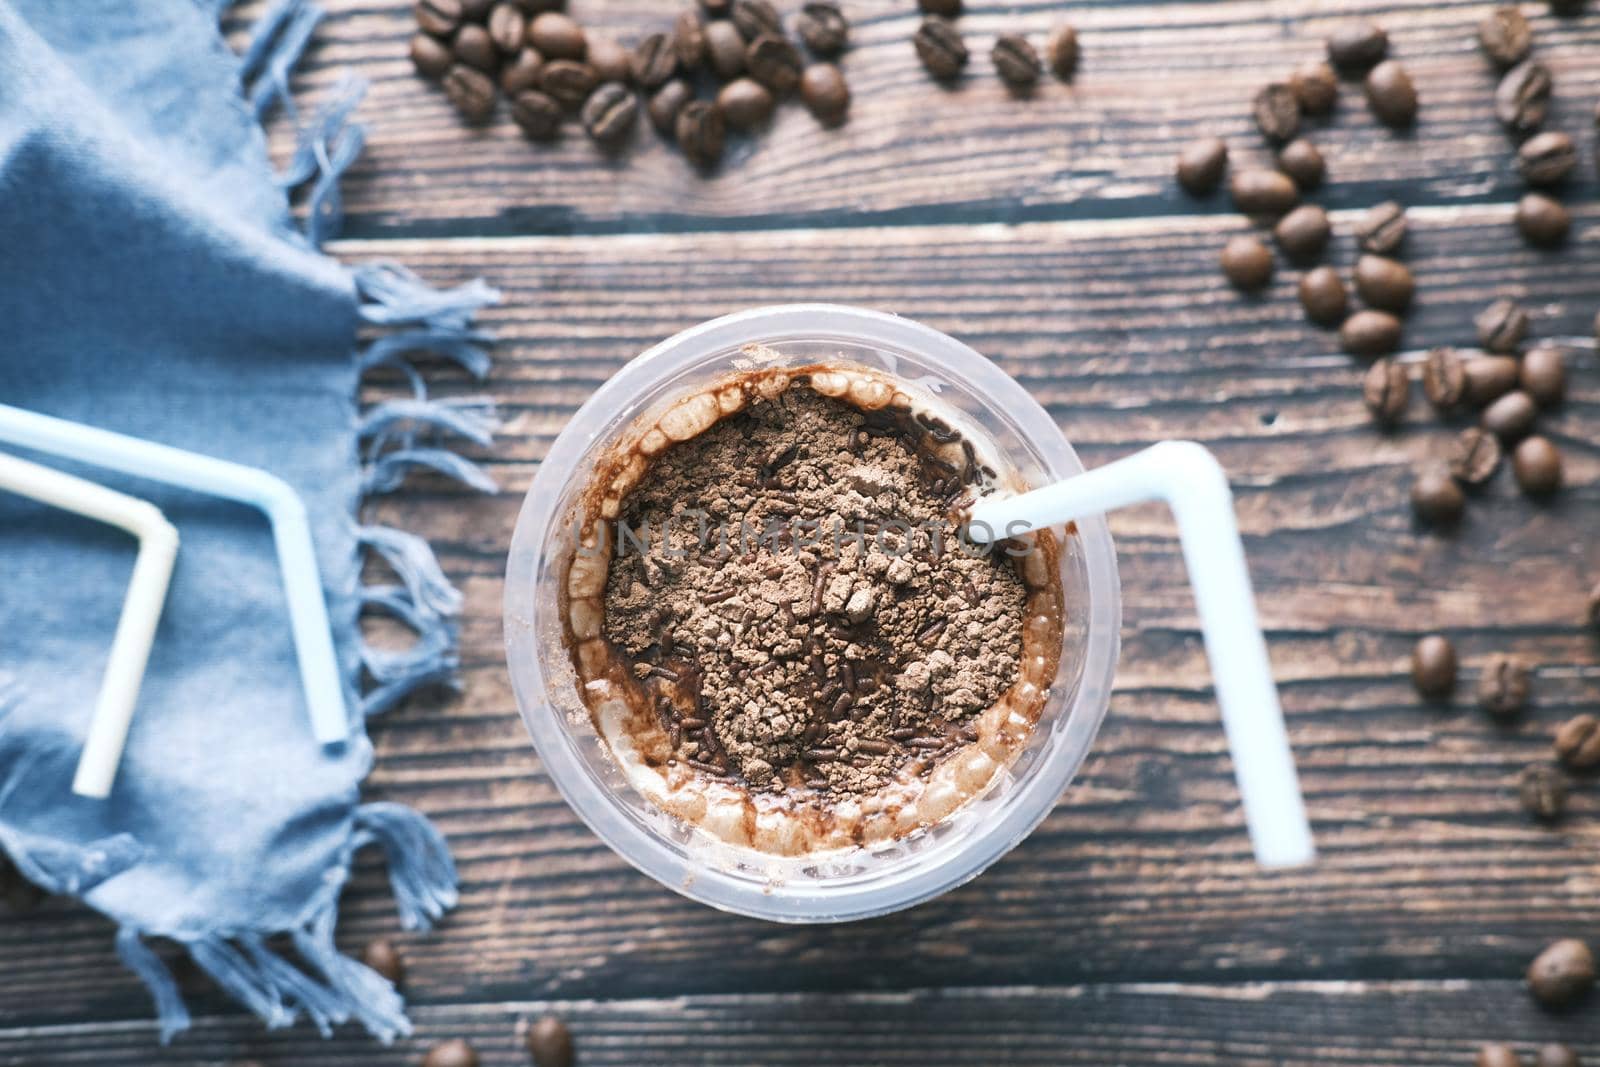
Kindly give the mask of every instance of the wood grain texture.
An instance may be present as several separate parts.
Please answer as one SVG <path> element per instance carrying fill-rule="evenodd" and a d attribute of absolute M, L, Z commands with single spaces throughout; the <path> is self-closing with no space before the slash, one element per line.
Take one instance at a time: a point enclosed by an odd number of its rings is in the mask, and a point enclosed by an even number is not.
<path fill-rule="evenodd" d="M 1373 122 L 1357 84 L 1346 84 L 1331 128 L 1310 130 L 1329 158 L 1330 184 L 1318 198 L 1330 206 L 1359 208 L 1391 195 L 1416 204 L 1507 201 L 1521 194 L 1508 143 L 1491 114 L 1494 77 L 1476 45 L 1475 28 L 1483 3 L 1389 0 L 1102 4 L 1064 9 L 1049 0 L 970 4 L 960 24 L 974 52 L 968 75 L 955 89 L 940 88 L 922 71 L 909 42 L 917 20 L 912 0 L 851 0 L 852 47 L 842 62 L 855 96 L 848 124 L 825 131 L 797 104 L 783 108 L 768 132 L 734 142 L 720 172 L 703 178 L 645 125 L 620 157 L 603 157 L 574 125 L 555 147 L 531 147 L 502 111 L 485 129 L 465 129 L 435 87 L 415 77 L 405 51 L 415 23 L 404 0 L 340 0 L 294 84 L 309 103 L 352 71 L 370 80 L 368 149 L 346 182 L 347 233 L 365 236 L 667 231 L 880 222 L 981 222 L 1190 213 L 1197 205 L 1176 191 L 1170 174 L 1178 148 L 1202 132 L 1228 138 L 1236 163 L 1269 158 L 1249 117 L 1249 101 L 1260 85 L 1321 54 L 1323 38 L 1343 19 L 1370 16 L 1382 20 L 1417 84 L 1423 103 L 1417 128 L 1400 137 Z M 1530 6 L 1539 54 L 1557 75 L 1556 107 L 1550 123 L 1590 143 L 1594 101 L 1600 94 L 1600 19 L 1554 17 Z M 1049 81 L 1026 101 L 1009 97 L 994 75 L 987 53 L 997 33 L 1024 31 L 1040 41 L 1065 16 L 1081 33 L 1083 68 L 1071 87 Z M 626 43 L 668 27 L 678 7 L 648 0 L 572 0 L 571 9 L 585 23 Z M 1587 151 L 1575 195 L 1593 197 L 1593 170 Z M 238 33 L 265 4 L 245 4 L 231 20 Z"/>

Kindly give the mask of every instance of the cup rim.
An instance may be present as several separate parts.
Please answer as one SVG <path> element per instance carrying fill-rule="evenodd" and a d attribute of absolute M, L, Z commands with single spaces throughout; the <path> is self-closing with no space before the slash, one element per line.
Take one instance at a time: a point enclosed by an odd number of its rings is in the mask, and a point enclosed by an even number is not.
<path fill-rule="evenodd" d="M 1090 604 L 1081 677 L 1064 713 L 1074 726 L 1076 753 L 1056 752 L 1016 786 L 995 823 L 972 837 L 958 864 L 915 865 L 864 884 L 786 883 L 778 890 L 680 854 L 625 811 L 612 790 L 594 781 L 559 710 L 548 697 L 533 619 L 517 598 L 533 588 L 546 534 L 553 526 L 562 491 L 604 433 L 620 398 L 632 398 L 718 352 L 754 342 L 836 341 L 904 349 L 961 367 L 961 376 L 982 387 L 988 399 L 1020 424 L 1030 442 L 1063 477 L 1085 469 L 1055 421 L 1021 385 L 980 353 L 945 333 L 895 315 L 842 305 L 806 303 L 753 308 L 713 319 L 659 342 L 623 366 L 576 411 L 542 460 L 520 508 L 507 565 L 504 610 L 505 647 L 518 709 L 548 775 L 580 819 L 606 844 L 637 869 L 684 896 L 725 911 L 781 922 L 803 923 L 860 919 L 912 906 L 973 879 L 1027 836 L 1047 815 L 1080 766 L 1106 712 L 1120 648 L 1121 603 L 1114 545 L 1103 516 L 1076 522 L 1084 557 Z"/>

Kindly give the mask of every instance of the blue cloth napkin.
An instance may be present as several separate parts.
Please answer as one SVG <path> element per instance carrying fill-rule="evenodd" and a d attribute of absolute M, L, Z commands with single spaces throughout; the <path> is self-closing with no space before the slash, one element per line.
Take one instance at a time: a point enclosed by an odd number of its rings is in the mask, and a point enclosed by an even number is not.
<path fill-rule="evenodd" d="M 322 749 L 309 731 L 276 556 L 266 519 L 243 506 L 34 454 L 33 458 L 155 502 L 179 530 L 182 546 L 116 787 L 108 802 L 74 797 L 69 787 L 135 553 L 126 534 L 0 492 L 0 844 L 20 871 L 49 891 L 78 895 L 119 924 L 118 951 L 153 991 L 165 1039 L 188 1025 L 186 1008 L 150 937 L 174 939 L 227 992 L 273 1026 L 304 1016 L 323 1029 L 354 1018 L 385 1040 L 408 1031 L 401 999 L 383 978 L 333 948 L 336 907 L 355 850 L 373 842 L 386 851 L 403 923 L 421 928 L 455 902 L 455 873 L 444 840 L 422 816 L 397 804 L 360 804 L 357 790 L 373 759 L 362 721 L 422 684 L 450 678 L 458 598 L 421 540 L 400 530 L 358 526 L 355 512 L 364 493 L 393 490 L 418 465 L 491 488 L 483 473 L 448 449 L 453 436 L 487 441 L 490 419 L 481 404 L 430 400 L 408 354 L 431 348 L 481 376 L 488 364 L 471 313 L 495 296 L 480 283 L 441 293 L 391 264 L 348 269 L 315 250 L 338 221 L 337 175 L 360 150 L 361 129 L 348 121 L 361 87 L 350 85 L 301 126 L 303 139 L 286 175 L 273 174 L 258 118 L 288 101 L 285 77 L 320 16 L 308 2 L 285 0 L 265 15 L 248 53 L 238 58 L 221 41 L 214 11 L 193 0 L 0 0 L 0 402 L 266 469 L 294 486 L 308 508 L 351 717 L 347 743 Z M 410 375 L 415 395 L 359 413 L 355 397 L 362 372 L 383 364 Z M 393 613 L 419 635 L 410 649 L 367 648 L 357 625 L 363 609 Z M 298 233 L 288 208 L 287 185 L 310 186 L 310 237 Z M 360 585 L 364 549 L 390 561 L 389 584 Z M 357 345 L 364 323 L 380 335 Z"/>

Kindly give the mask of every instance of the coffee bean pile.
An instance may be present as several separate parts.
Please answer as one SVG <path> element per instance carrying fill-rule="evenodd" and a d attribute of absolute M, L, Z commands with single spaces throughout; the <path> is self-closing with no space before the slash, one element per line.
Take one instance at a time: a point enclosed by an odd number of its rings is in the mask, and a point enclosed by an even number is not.
<path fill-rule="evenodd" d="M 1063 81 L 1071 81 L 1078 67 L 1080 50 L 1076 31 L 1069 25 L 1062 25 L 1051 34 L 1043 59 L 1028 37 L 1020 34 L 1002 34 L 994 41 L 990 55 L 996 74 L 1014 94 L 1027 96 L 1038 85 L 1047 64 L 1052 75 Z M 938 82 L 952 82 L 962 75 L 970 59 L 970 53 L 956 21 L 962 12 L 962 0 L 918 0 L 924 18 L 913 37 L 913 46 L 926 71 Z"/>
<path fill-rule="evenodd" d="M 836 2 L 805 2 L 793 24 L 805 51 L 791 39 L 770 0 L 699 0 L 698 8 L 682 11 L 669 31 L 651 33 L 628 50 L 608 37 L 586 30 L 562 10 L 565 0 L 417 0 L 418 32 L 411 41 L 411 57 L 419 75 L 438 80 L 456 111 L 470 123 L 487 123 L 504 95 L 512 118 L 532 142 L 556 140 L 568 118 L 576 117 L 589 137 L 605 151 L 616 152 L 632 138 L 642 108 L 660 136 L 674 141 L 690 161 L 705 170 L 717 166 L 729 132 L 751 132 L 766 123 L 781 100 L 797 95 L 822 125 L 836 126 L 846 119 L 852 94 L 835 60 L 848 43 L 849 24 Z"/>

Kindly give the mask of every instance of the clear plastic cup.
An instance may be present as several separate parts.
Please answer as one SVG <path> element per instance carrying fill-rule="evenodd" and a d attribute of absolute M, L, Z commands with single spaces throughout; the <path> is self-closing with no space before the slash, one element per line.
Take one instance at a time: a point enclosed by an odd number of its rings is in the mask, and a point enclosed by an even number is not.
<path fill-rule="evenodd" d="M 783 364 L 854 363 L 896 375 L 965 415 L 1007 455 L 1025 484 L 1040 486 L 1081 473 L 1084 467 L 1051 418 L 1018 384 L 975 350 L 936 330 L 890 315 L 840 305 L 812 304 L 760 308 L 720 318 L 676 335 L 630 362 L 590 398 L 556 440 L 524 499 L 506 567 L 505 630 L 510 672 L 520 711 L 545 767 L 568 803 L 601 839 L 640 870 L 687 897 L 727 911 L 783 922 L 834 922 L 864 918 L 906 908 L 969 881 L 1016 845 L 1043 819 L 1079 769 L 1105 714 L 1119 650 L 1121 607 L 1114 547 L 1103 519 L 1080 521 L 1059 556 L 1065 610 L 1062 656 L 1039 722 L 1015 761 L 979 796 L 940 821 L 891 842 L 813 856 L 783 857 L 730 845 L 662 811 L 633 788 L 593 726 L 563 641 L 558 596 L 565 563 L 574 551 L 571 516 L 598 456 L 638 418 L 749 365 L 743 347 L 756 342 L 775 352 Z"/>

